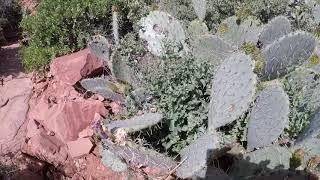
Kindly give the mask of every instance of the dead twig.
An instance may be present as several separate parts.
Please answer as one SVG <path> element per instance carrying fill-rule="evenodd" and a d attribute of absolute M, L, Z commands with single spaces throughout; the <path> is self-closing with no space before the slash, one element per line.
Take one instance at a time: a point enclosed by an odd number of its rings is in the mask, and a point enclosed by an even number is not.
<path fill-rule="evenodd" d="M 188 157 L 185 158 L 174 168 L 169 172 L 167 176 L 161 179 L 162 180 L 169 180 L 169 178 L 182 164 L 186 161 Z"/>

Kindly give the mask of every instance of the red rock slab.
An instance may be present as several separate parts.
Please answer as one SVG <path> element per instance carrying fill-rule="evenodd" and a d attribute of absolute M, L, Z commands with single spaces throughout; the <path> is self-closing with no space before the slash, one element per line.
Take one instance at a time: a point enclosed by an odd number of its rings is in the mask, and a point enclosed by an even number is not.
<path fill-rule="evenodd" d="M 103 68 L 103 61 L 99 60 L 97 57 L 92 54 L 91 54 L 89 49 L 85 49 L 78 52 L 68 55 L 60 57 L 57 58 L 52 60 L 52 62 L 50 66 L 50 72 L 49 74 L 53 76 L 57 81 L 60 81 L 70 85 L 74 85 L 75 84 L 84 77 L 96 73 L 97 71 L 101 71 Z"/>

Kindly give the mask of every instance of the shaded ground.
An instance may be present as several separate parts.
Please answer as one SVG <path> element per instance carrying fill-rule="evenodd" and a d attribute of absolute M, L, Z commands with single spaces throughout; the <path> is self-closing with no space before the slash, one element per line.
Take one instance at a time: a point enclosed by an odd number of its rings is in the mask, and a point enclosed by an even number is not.
<path fill-rule="evenodd" d="M 13 78 L 17 77 L 23 74 L 23 70 L 20 58 L 19 57 L 19 44 L 16 42 L 10 42 L 12 43 L 8 43 L 6 46 L 2 46 L 0 50 L 0 78 L 6 77 L 12 75 Z"/>

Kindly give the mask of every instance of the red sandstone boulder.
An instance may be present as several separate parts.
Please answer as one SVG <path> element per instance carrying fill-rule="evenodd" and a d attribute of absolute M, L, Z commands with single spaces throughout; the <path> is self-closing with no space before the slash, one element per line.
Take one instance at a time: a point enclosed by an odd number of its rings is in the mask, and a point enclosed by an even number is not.
<path fill-rule="evenodd" d="M 24 142 L 26 130 L 25 122 L 27 117 L 27 113 L 29 108 L 28 102 L 32 91 L 32 82 L 27 78 L 20 79 L 15 79 L 5 82 L 4 86 L 0 86 L 0 92 L 1 96 L 0 101 L 0 125 L 1 129 L 0 134 L 0 155 L 10 153 L 8 152 L 14 153 L 18 151 L 21 147 L 23 142 Z"/>
<path fill-rule="evenodd" d="M 98 60 L 96 56 L 91 54 L 89 49 L 85 49 L 78 52 L 68 55 L 60 57 L 57 58 L 53 60 L 50 66 L 50 75 L 54 76 L 54 78 L 58 81 L 71 85 L 75 84 L 84 77 L 98 72 L 102 70 L 103 68 L 103 61 L 99 60 Z"/>

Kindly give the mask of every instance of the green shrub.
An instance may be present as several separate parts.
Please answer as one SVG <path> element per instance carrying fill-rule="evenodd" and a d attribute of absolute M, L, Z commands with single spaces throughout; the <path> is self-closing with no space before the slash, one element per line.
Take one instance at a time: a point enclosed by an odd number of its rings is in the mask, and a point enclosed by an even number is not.
<path fill-rule="evenodd" d="M 206 131 L 208 116 L 207 118 L 208 104 L 210 100 L 210 91 L 208 90 L 211 86 L 212 68 L 208 63 L 204 62 L 200 63 L 191 57 L 183 57 L 185 58 L 178 57 L 169 53 L 169 55 L 162 59 L 161 64 L 154 70 L 155 72 L 147 74 L 147 78 L 150 85 L 150 89 L 154 96 L 157 102 L 157 104 L 164 116 L 164 120 L 163 121 L 164 125 L 161 131 L 166 131 L 168 132 L 167 136 L 163 139 L 163 146 L 170 152 L 176 153 L 189 144 L 199 135 Z"/>
<path fill-rule="evenodd" d="M 27 70 L 43 68 L 49 61 L 49 59 L 42 59 L 35 57 L 42 53 L 39 57 L 47 57 L 64 55 L 65 54 L 76 51 L 86 46 L 88 38 L 93 35 L 99 33 L 104 35 L 111 34 L 111 20 L 112 6 L 115 5 L 119 11 L 121 19 L 120 22 L 120 28 L 124 27 L 120 33 L 124 34 L 127 32 L 132 30 L 132 24 L 135 19 L 132 18 L 134 13 L 138 19 L 144 11 L 145 4 L 143 0 L 136 0 L 129 3 L 125 0 L 54 0 L 42 0 L 36 10 L 36 14 L 34 15 L 25 16 L 21 23 L 24 33 L 27 38 L 30 38 L 29 45 L 22 51 L 23 63 Z M 51 50 L 44 50 L 47 48 Z"/>
<path fill-rule="evenodd" d="M 318 105 L 312 106 L 314 105 L 313 101 L 319 102 L 313 95 L 314 91 L 317 91 L 317 87 L 319 84 L 318 79 L 318 75 L 312 72 L 309 72 L 305 70 L 295 71 L 285 77 L 284 82 L 284 86 L 290 100 L 290 105 L 289 124 L 287 128 L 285 134 L 289 137 L 293 139 L 297 137 L 304 129 L 310 123 L 310 119 L 315 112 L 317 108 L 314 107 L 319 107 Z"/>

